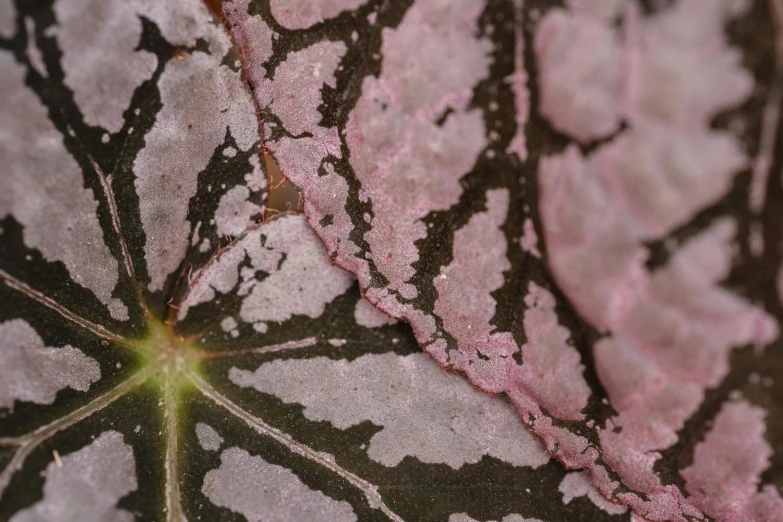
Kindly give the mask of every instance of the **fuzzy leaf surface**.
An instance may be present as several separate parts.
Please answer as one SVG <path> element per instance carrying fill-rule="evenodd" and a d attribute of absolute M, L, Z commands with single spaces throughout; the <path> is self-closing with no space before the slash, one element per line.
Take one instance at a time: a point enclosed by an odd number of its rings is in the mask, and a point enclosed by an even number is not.
<path fill-rule="evenodd" d="M 779 2 L 467 0 L 352 1 L 318 2 L 296 8 L 283 1 L 225 0 L 222 7 L 262 116 L 264 142 L 283 172 L 303 193 L 305 215 L 337 264 L 356 274 L 363 294 L 380 309 L 411 324 L 418 342 L 445 368 L 459 371 L 484 392 L 506 395 L 552 455 L 571 469 L 586 469 L 602 494 L 651 520 L 777 520 L 783 518 L 783 440 L 780 349 L 781 285 L 780 68 Z"/>
<path fill-rule="evenodd" d="M 628 521 L 630 511 L 602 499 L 583 473 L 565 471 L 526 429 L 506 397 L 492 397 L 474 389 L 462 375 L 448 375 L 421 349 L 409 325 L 389 318 L 362 297 L 353 275 L 334 265 L 302 215 L 288 214 L 262 221 L 268 192 L 263 157 L 263 128 L 229 33 L 201 1 L 73 0 L 31 2 L 0 0 L 0 411 L 0 521 L 346 520 L 523 521 Z M 302 10 L 287 23 L 300 27 L 326 16 L 347 16 L 337 3 L 292 3 Z M 318 72 L 318 54 L 338 52 L 342 44 L 332 43 L 300 59 L 327 83 L 329 71 Z M 289 4 L 271 2 L 263 7 L 285 18 Z M 312 88 L 310 79 L 289 78 L 301 93 Z"/>

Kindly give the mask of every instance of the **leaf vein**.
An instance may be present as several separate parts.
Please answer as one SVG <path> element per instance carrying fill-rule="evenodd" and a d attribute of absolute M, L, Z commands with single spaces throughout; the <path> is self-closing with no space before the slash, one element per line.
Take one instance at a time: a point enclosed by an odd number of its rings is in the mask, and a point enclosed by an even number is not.
<path fill-rule="evenodd" d="M 21 469 L 27 457 L 34 449 L 57 433 L 74 425 L 108 406 L 149 377 L 149 370 L 143 370 L 120 384 L 108 392 L 65 416 L 22 436 L 0 438 L 0 445 L 19 445 L 18 449 L 7 466 L 0 473 L 0 501 L 13 475 Z"/>
<path fill-rule="evenodd" d="M 56 312 L 66 319 L 100 337 L 114 342 L 121 345 L 128 347 L 128 342 L 120 336 L 111 332 L 104 327 L 81 317 L 64 306 L 1 269 L 0 270 L 0 278 L 8 287 L 21 293 L 36 302 Z"/>
<path fill-rule="evenodd" d="M 261 419 L 250 414 L 221 394 L 197 375 L 191 373 L 190 376 L 194 384 L 200 392 L 217 404 L 221 406 L 240 419 L 261 434 L 269 437 L 286 446 L 289 450 L 310 460 L 324 467 L 342 478 L 364 493 L 371 507 L 379 509 L 394 522 L 403 522 L 403 519 L 388 507 L 379 493 L 377 487 L 358 476 L 343 468 L 319 452 L 301 443 L 294 440 L 291 436 L 268 424 Z"/>

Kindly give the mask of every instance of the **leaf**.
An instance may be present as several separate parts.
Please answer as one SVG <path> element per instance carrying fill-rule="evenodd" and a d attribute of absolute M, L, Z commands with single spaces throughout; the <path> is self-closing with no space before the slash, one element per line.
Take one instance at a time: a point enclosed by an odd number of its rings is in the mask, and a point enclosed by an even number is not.
<path fill-rule="evenodd" d="M 445 368 L 463 372 L 477 388 L 508 396 L 528 426 L 568 468 L 587 469 L 600 492 L 651 520 L 776 520 L 783 517 L 780 434 L 779 289 L 781 179 L 768 173 L 779 169 L 780 46 L 776 45 L 777 4 L 754 2 L 542 2 L 413 0 L 408 2 L 336 2 L 328 7 L 290 8 L 283 1 L 233 0 L 222 3 L 264 123 L 265 144 L 286 176 L 303 192 L 305 214 L 337 264 L 357 275 L 363 295 L 388 314 L 409 321 L 418 340 Z"/>
<path fill-rule="evenodd" d="M 408 325 L 391 319 L 362 298 L 353 276 L 334 265 L 302 215 L 286 214 L 263 221 L 267 192 L 259 120 L 227 31 L 198 0 L 173 2 L 70 0 L 31 3 L 0 1 L 0 264 L 0 519 L 13 521 L 148 520 L 629 520 L 627 509 L 603 501 L 582 475 L 564 471 L 523 426 L 509 400 L 480 393 L 460 376 L 446 374 L 420 349 Z M 289 23 L 306 24 L 319 13 L 305 11 Z"/>

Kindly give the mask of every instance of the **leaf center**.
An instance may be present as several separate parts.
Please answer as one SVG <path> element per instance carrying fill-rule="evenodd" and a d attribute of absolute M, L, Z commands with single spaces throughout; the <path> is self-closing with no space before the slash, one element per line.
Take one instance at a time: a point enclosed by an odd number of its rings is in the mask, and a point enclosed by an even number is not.
<path fill-rule="evenodd" d="M 195 371 L 202 356 L 195 346 L 193 341 L 179 336 L 170 325 L 156 320 L 150 320 L 148 337 L 133 343 L 135 349 L 144 359 L 144 366 L 151 370 L 153 379 L 158 381 L 167 388 L 177 390 L 190 379 L 189 375 Z"/>

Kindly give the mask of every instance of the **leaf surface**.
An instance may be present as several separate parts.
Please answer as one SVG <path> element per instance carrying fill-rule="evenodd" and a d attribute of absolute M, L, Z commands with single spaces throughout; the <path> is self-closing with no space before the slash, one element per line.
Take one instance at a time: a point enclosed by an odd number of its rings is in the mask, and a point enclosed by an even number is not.
<path fill-rule="evenodd" d="M 506 394 L 552 455 L 570 468 L 587 469 L 600 492 L 651 520 L 775 520 L 782 517 L 780 443 L 779 268 L 781 182 L 779 172 L 780 82 L 774 20 L 781 20 L 776 2 L 499 1 L 323 2 L 309 10 L 287 10 L 255 0 L 232 0 L 222 4 L 263 119 L 263 139 L 285 175 L 303 191 L 305 215 L 337 264 L 357 275 L 362 294 L 386 313 L 409 322 L 420 344 L 445 368 L 459 370 L 485 392 Z"/>
<path fill-rule="evenodd" d="M 244 520 L 630 520 L 628 510 L 603 501 L 582 475 L 563 470 L 524 427 L 508 399 L 482 394 L 459 375 L 447 375 L 421 350 L 409 326 L 382 313 L 361 296 L 353 275 L 334 265 L 302 215 L 285 214 L 263 222 L 267 190 L 262 134 L 255 104 L 228 33 L 199 0 L 172 2 L 72 0 L 33 3 L 0 1 L 0 310 L 0 519 L 13 521 Z M 327 1 L 322 8 L 289 17 L 291 27 L 311 24 L 323 17 L 348 16 Z M 325 43 L 299 58 L 302 65 L 341 54 L 348 44 Z M 279 71 L 278 79 L 304 92 L 318 92 L 331 74 L 324 69 L 319 84 Z M 267 7 L 284 17 L 287 7 L 276 1 Z M 302 108 L 291 102 L 283 110 L 297 114 Z"/>

